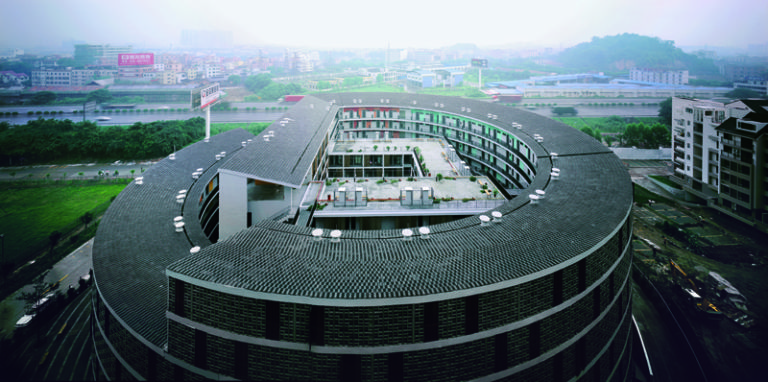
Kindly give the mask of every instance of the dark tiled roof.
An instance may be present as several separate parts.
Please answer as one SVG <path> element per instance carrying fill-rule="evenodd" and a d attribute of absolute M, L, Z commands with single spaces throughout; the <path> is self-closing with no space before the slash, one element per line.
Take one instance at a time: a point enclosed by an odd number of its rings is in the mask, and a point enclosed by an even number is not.
<path fill-rule="evenodd" d="M 762 127 L 754 131 L 750 131 L 738 128 L 738 124 L 739 118 L 732 117 L 727 119 L 718 126 L 716 128 L 717 131 L 726 132 L 755 139 L 756 138 L 768 131 L 768 128 Z M 756 115 L 756 113 L 750 113 L 741 119 L 747 121 L 749 120 L 764 123 L 764 122 L 750 118 L 750 116 Z"/>
<path fill-rule="evenodd" d="M 613 153 L 584 134 L 558 122 L 528 112 L 483 102 L 447 97 L 357 93 L 306 97 L 286 114 L 296 126 L 271 126 L 276 138 L 267 143 L 260 138 L 241 150 L 240 142 L 253 136 L 241 130 L 213 136 L 210 143 L 197 143 L 178 152 L 175 161 L 163 160 L 144 173 L 144 185 L 130 184 L 113 203 L 100 224 L 94 247 L 93 264 L 98 287 L 106 302 L 127 325 L 152 343 L 162 347 L 166 335 L 167 270 L 197 279 L 265 293 L 332 299 L 405 297 L 453 291 L 492 284 L 530 274 L 557 265 L 594 247 L 615 229 L 631 208 L 632 184 L 624 166 Z M 183 210 L 174 200 L 179 189 L 190 189 L 189 195 L 197 195 L 217 171 L 231 171 L 290 184 L 300 184 L 322 140 L 336 106 L 377 106 L 387 99 L 394 106 L 415 107 L 453 112 L 495 124 L 522 138 L 539 157 L 531 189 L 545 188 L 548 197 L 540 204 L 529 205 L 526 193 L 497 209 L 505 214 L 503 223 L 480 227 L 476 216 L 430 227 L 433 237 L 402 242 L 400 230 L 364 231 L 344 231 L 339 243 L 311 241 L 311 229 L 267 220 L 211 246 L 203 236 L 197 220 L 197 201 L 189 200 L 183 205 L 187 234 L 175 232 L 171 220 Z M 561 169 L 560 181 L 549 181 L 551 163 L 547 157 L 552 150 L 560 155 L 555 165 Z M 190 174 L 200 167 L 208 169 L 199 182 L 194 182 Z M 199 253 L 191 256 L 188 249 L 195 244 L 205 248 Z M 216 163 L 214 154 L 227 150 L 227 158 Z M 536 132 L 545 138 L 541 145 L 531 138 Z M 522 131 L 512 127 L 511 122 L 523 124 Z M 262 144 L 279 143 L 268 148 Z"/>
<path fill-rule="evenodd" d="M 276 183 L 298 188 L 303 180 L 310 165 L 316 156 L 333 116 L 327 109 L 331 107 L 329 103 L 311 96 L 307 96 L 294 106 L 279 120 L 273 123 L 250 144 L 235 157 L 225 163 L 220 169 Z M 274 131 L 274 136 L 267 142 L 263 138 L 270 131 Z"/>
<path fill-rule="evenodd" d="M 215 154 L 224 151 L 233 152 L 241 147 L 240 142 L 254 136 L 241 129 L 214 136 L 209 143 L 200 142 L 177 152 L 175 160 L 164 159 L 153 166 L 143 174 L 144 182 L 141 186 L 131 182 L 118 196 L 105 214 L 99 226 L 93 248 L 93 268 L 99 291 L 116 314 L 143 337 L 160 347 L 165 339 L 166 322 L 164 316 L 167 300 L 167 279 L 165 269 L 169 264 L 188 255 L 192 245 L 184 233 L 176 233 L 172 218 L 181 214 L 181 205 L 174 200 L 179 190 L 188 189 L 193 185 L 192 173 L 198 168 L 207 168 L 216 164 Z M 196 213 L 185 214 L 185 219 L 190 226 L 193 218 L 196 223 Z M 210 242 L 192 242 L 196 245 L 206 245 Z"/>
<path fill-rule="evenodd" d="M 477 101 L 447 97 L 363 93 L 359 94 L 324 94 L 322 98 L 345 107 L 358 107 L 386 105 L 423 108 L 462 114 L 506 128 L 527 142 L 538 156 L 537 175 L 530 189 L 544 188 L 548 196 L 541 204 L 529 205 L 524 194 L 498 209 L 506 215 L 503 223 L 481 228 L 478 219 L 473 217 L 431 227 L 432 239 L 403 242 L 400 230 L 378 231 L 344 231 L 340 243 L 331 243 L 329 239 L 318 242 L 312 240 L 310 229 L 266 221 L 171 265 L 169 271 L 204 281 L 260 292 L 315 298 L 361 299 L 417 296 L 487 285 L 533 273 L 556 265 L 590 249 L 611 233 L 628 213 L 632 200 L 632 185 L 625 168 L 612 152 L 584 134 L 558 122 L 528 112 Z M 563 172 L 559 181 L 549 182 L 550 162 L 547 157 L 550 150 L 560 154 L 556 164 Z M 531 137 L 534 133 L 545 137 L 540 146 Z M 511 127 L 512 121 L 523 124 L 522 131 Z"/>

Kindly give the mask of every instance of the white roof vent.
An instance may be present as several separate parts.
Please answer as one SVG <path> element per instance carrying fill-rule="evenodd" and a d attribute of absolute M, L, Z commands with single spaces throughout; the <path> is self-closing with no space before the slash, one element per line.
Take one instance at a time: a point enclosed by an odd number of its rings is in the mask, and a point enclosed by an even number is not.
<path fill-rule="evenodd" d="M 410 241 L 412 240 L 413 232 L 411 229 L 407 229 L 407 228 L 402 230 L 402 234 L 404 242 L 405 241 Z"/>
<path fill-rule="evenodd" d="M 444 104 L 442 103 L 440 103 L 440 108 L 444 108 Z"/>
<path fill-rule="evenodd" d="M 467 112 L 471 112 L 471 108 L 467 107 L 467 111 L 466 109 Z"/>
<path fill-rule="evenodd" d="M 223 157 L 222 158 L 226 156 L 226 151 L 223 151 L 219 154 Z"/>
<path fill-rule="evenodd" d="M 339 243 L 342 232 L 339 230 L 332 230 L 330 234 L 332 243 Z"/>
<path fill-rule="evenodd" d="M 184 228 L 184 222 L 178 222 L 174 223 L 175 227 L 175 231 L 178 232 L 183 232 Z"/>
<path fill-rule="evenodd" d="M 463 112 L 467 109 L 463 106 L 461 108 L 462 113 Z"/>
<path fill-rule="evenodd" d="M 183 203 L 186 195 L 182 194 L 180 194 L 176 196 L 176 202 L 180 204 Z"/>
<path fill-rule="evenodd" d="M 539 195 L 535 194 L 529 194 L 529 197 L 531 204 L 537 204 L 540 198 Z"/>
<path fill-rule="evenodd" d="M 201 248 L 199 246 L 195 246 L 191 248 L 190 249 L 190 254 L 195 254 L 199 252 L 200 252 Z"/>
<path fill-rule="evenodd" d="M 135 183 L 138 185 L 142 185 L 143 183 L 143 177 L 136 177 L 135 179 Z"/>
<path fill-rule="evenodd" d="M 180 195 L 184 195 L 188 192 L 187 191 L 186 189 L 181 189 L 183 190 L 179 190 L 178 193 Z"/>
<path fill-rule="evenodd" d="M 205 143 L 208 143 L 210 139 L 209 137 L 205 137 L 204 140 Z"/>
<path fill-rule="evenodd" d="M 481 227 L 482 226 L 487 226 L 490 221 L 490 218 L 486 215 L 480 215 L 479 218 Z"/>
<path fill-rule="evenodd" d="M 361 105 L 363 101 L 362 100 L 362 99 L 358 99 L 358 103 L 361 103 Z"/>
<path fill-rule="evenodd" d="M 546 192 L 544 190 L 538 189 L 534 191 L 539 197 L 539 199 L 545 199 Z"/>
<path fill-rule="evenodd" d="M 439 107 L 439 103 L 437 101 L 434 105 L 435 107 Z"/>
<path fill-rule="evenodd" d="M 489 113 L 487 114 L 487 118 L 491 119 L 493 118 L 493 114 Z"/>
<path fill-rule="evenodd" d="M 205 170 L 203 168 L 199 168 L 196 170 L 197 172 L 203 174 L 201 173 Z"/>
<path fill-rule="evenodd" d="M 174 218 L 174 224 L 180 222 L 184 221 L 182 216 L 177 216 L 175 217 Z"/>
<path fill-rule="evenodd" d="M 551 171 L 553 172 L 560 173 L 560 169 L 558 168 L 553 167 Z"/>
<path fill-rule="evenodd" d="M 171 160 L 175 160 L 176 158 L 175 153 L 171 153 L 169 156 L 170 161 Z"/>
<path fill-rule="evenodd" d="M 357 100 L 355 99 L 353 99 L 353 104 L 356 104 L 357 102 Z"/>
<path fill-rule="evenodd" d="M 418 229 L 421 236 L 419 237 L 422 239 L 429 239 L 430 230 L 428 227 L 424 226 Z"/>
<path fill-rule="evenodd" d="M 413 105 L 416 105 L 417 103 L 416 99 L 415 101 L 414 99 L 412 102 Z"/>
<path fill-rule="evenodd" d="M 269 139 L 270 137 L 269 135 L 265 135 L 263 138 L 265 142 L 269 142 L 271 140 Z"/>
<path fill-rule="evenodd" d="M 275 134 L 273 130 L 269 130 L 271 131 L 268 131 L 268 136 L 273 137 L 275 136 Z"/>
<path fill-rule="evenodd" d="M 221 160 L 221 156 L 220 154 L 216 154 L 215 157 L 216 161 L 217 161 Z"/>
<path fill-rule="evenodd" d="M 313 109 L 314 108 L 314 104 L 310 104 L 310 109 Z"/>
<path fill-rule="evenodd" d="M 386 99 L 386 103 L 389 104 L 390 102 L 390 100 L 388 99 Z"/>
<path fill-rule="evenodd" d="M 502 221 L 502 213 L 498 211 L 492 211 L 491 214 L 493 219 L 491 220 L 495 223 L 498 223 Z"/>
<path fill-rule="evenodd" d="M 254 139 L 247 139 L 247 143 L 251 143 L 253 140 Z"/>
<path fill-rule="evenodd" d="M 317 228 L 318 229 L 314 229 L 311 234 L 312 234 L 314 242 L 315 241 L 321 241 L 322 239 L 323 229 Z"/>
<path fill-rule="evenodd" d="M 553 162 L 557 159 L 558 159 L 558 153 L 552 152 L 551 151 L 550 156 Z"/>
<path fill-rule="evenodd" d="M 380 99 L 380 103 L 384 103 L 384 99 L 382 99 L 384 98 Z"/>
<path fill-rule="evenodd" d="M 246 141 L 242 141 L 241 144 L 242 147 L 244 147 L 248 144 L 247 143 Z"/>
<path fill-rule="evenodd" d="M 192 178 L 195 179 L 199 179 L 199 176 L 202 174 L 198 172 L 193 172 L 192 174 Z"/>

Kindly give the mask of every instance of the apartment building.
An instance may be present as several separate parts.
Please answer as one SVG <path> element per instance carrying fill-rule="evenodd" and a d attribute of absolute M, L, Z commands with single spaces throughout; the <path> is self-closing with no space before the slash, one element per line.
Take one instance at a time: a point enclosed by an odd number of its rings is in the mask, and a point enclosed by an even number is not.
<path fill-rule="evenodd" d="M 672 140 L 674 171 L 674 179 L 682 185 L 684 189 L 698 198 L 705 199 L 716 197 L 718 190 L 719 143 L 716 129 L 725 119 L 725 105 L 719 102 L 690 98 L 674 97 L 672 108 Z"/>
<path fill-rule="evenodd" d="M 768 152 L 766 137 L 768 121 L 768 100 L 742 100 L 726 103 L 682 97 L 674 97 L 672 109 L 672 140 L 674 171 L 672 179 L 679 184 L 692 198 L 705 201 L 709 206 L 746 223 L 768 231 L 768 170 L 765 165 Z"/>
<path fill-rule="evenodd" d="M 756 224 L 764 228 L 768 227 L 768 170 L 766 160 L 768 156 L 768 133 L 768 100 L 740 100 L 727 105 L 730 117 L 717 127 L 721 146 L 720 173 L 720 188 L 715 208 L 726 214 L 750 224 Z"/>

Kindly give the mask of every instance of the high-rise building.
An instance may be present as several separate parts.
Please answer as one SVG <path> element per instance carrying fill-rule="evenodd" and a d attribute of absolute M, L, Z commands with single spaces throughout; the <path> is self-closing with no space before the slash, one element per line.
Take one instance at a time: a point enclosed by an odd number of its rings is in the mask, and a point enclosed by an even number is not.
<path fill-rule="evenodd" d="M 132 53 L 132 46 L 113 46 L 108 44 L 104 45 L 82 44 L 77 44 L 75 47 L 74 60 L 78 66 L 117 66 L 118 62 L 118 54 Z"/>

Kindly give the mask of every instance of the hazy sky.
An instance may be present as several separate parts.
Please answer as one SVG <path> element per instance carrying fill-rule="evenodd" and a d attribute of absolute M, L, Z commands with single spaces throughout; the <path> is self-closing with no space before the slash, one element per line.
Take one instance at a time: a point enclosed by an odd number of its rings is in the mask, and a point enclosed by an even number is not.
<path fill-rule="evenodd" d="M 384 48 L 389 43 L 392 48 L 424 47 L 435 48 L 461 43 L 473 43 L 483 47 L 517 44 L 529 44 L 565 47 L 588 41 L 594 36 L 634 33 L 674 40 L 677 46 L 705 45 L 743 47 L 747 45 L 768 42 L 768 4 L 763 0 L 558 0 L 449 1 L 393 0 L 376 1 L 302 0 L 208 0 L 36 0 L 14 1 L 10 0 L 0 14 L 0 46 L 27 48 L 39 45 L 60 46 L 62 41 L 73 39 L 93 43 L 129 44 L 162 48 L 179 45 L 182 29 L 232 31 L 235 44 L 267 44 L 321 48 Z"/>

